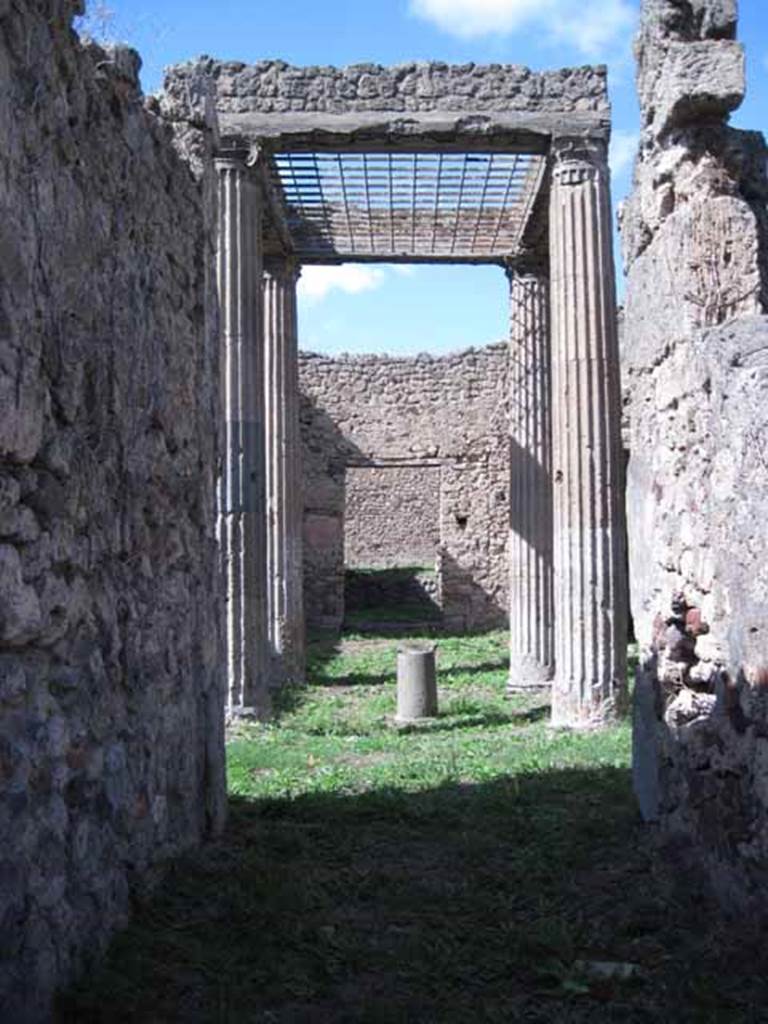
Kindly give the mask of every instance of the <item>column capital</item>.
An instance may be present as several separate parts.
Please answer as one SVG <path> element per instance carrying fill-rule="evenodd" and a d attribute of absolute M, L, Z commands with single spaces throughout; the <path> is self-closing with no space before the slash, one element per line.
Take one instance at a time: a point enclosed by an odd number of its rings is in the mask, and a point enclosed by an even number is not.
<path fill-rule="evenodd" d="M 567 186 L 579 185 L 591 181 L 595 181 L 608 172 L 608 154 L 607 143 L 600 139 L 568 136 L 559 136 L 552 139 L 551 152 L 553 181 L 558 185 Z"/>
<path fill-rule="evenodd" d="M 214 165 L 217 171 L 224 171 L 229 170 L 239 172 L 245 175 L 248 171 L 248 160 L 249 154 L 247 149 L 232 149 L 218 152 L 214 156 Z"/>
<path fill-rule="evenodd" d="M 296 284 L 302 272 L 302 266 L 294 255 L 281 254 L 283 255 L 265 255 L 263 263 L 263 272 L 265 276 L 287 284 Z"/>
<path fill-rule="evenodd" d="M 547 254 L 537 252 L 522 252 L 504 260 L 503 268 L 511 285 L 517 278 L 525 278 L 548 279 L 549 273 L 549 263 Z"/>

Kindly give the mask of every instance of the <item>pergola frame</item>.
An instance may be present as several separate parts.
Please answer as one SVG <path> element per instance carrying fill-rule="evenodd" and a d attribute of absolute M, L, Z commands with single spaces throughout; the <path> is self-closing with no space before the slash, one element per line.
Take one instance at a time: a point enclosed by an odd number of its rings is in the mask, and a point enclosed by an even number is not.
<path fill-rule="evenodd" d="M 222 303 L 227 455 L 222 483 L 221 540 L 227 584 L 231 711 L 260 714 L 267 708 L 269 687 L 301 672 L 303 643 L 301 608 L 301 500 L 298 427 L 296 283 L 302 263 L 441 262 L 503 265 L 511 283 L 510 512 L 511 689 L 553 684 L 553 721 L 560 726 L 594 726 L 611 717 L 624 686 L 627 612 L 620 449 L 620 392 L 607 146 L 611 124 L 604 103 L 587 110 L 487 109 L 400 111 L 345 109 L 331 111 L 221 111 L 219 284 Z"/>

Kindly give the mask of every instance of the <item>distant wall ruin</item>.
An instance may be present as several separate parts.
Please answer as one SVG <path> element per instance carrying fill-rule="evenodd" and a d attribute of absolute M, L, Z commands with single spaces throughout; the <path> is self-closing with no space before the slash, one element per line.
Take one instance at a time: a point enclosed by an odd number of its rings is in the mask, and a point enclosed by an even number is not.
<path fill-rule="evenodd" d="M 768 705 L 765 700 L 768 656 L 768 538 L 763 505 L 768 488 L 768 321 L 765 317 L 768 228 L 765 142 L 761 134 L 730 129 L 726 120 L 744 96 L 744 54 L 736 40 L 735 0 L 704 0 L 684 5 L 668 0 L 645 0 L 637 48 L 643 127 L 633 195 L 623 211 L 622 230 L 627 276 L 624 334 L 624 366 L 629 418 L 628 508 L 633 616 L 645 653 L 635 692 L 635 784 L 645 818 L 662 822 L 664 833 L 690 849 L 697 869 L 710 879 L 733 910 L 768 905 Z"/>
<path fill-rule="evenodd" d="M 130 50 L 80 44 L 70 27 L 77 0 L 41 0 L 34 4 L 0 4 L 0 497 L 0 1016 L 5 1021 L 49 1021 L 51 992 L 102 951 L 115 928 L 126 922 L 132 888 L 144 884 L 152 867 L 192 846 L 222 825 L 225 803 L 223 751 L 223 668 L 214 495 L 219 409 L 215 305 L 210 277 L 213 235 L 204 210 L 209 182 L 205 169 L 211 139 L 187 109 L 167 109 L 167 121 L 139 94 L 137 56 Z"/>
<path fill-rule="evenodd" d="M 339 628 L 343 618 L 344 537 L 349 536 L 355 560 L 384 565 L 409 551 L 420 561 L 427 553 L 423 538 L 434 538 L 437 512 L 437 561 L 446 626 L 460 630 L 502 625 L 508 618 L 508 581 L 507 540 L 509 528 L 508 345 L 500 344 L 445 357 L 392 358 L 379 356 L 329 358 L 305 353 L 300 358 L 305 505 L 305 584 L 307 621 L 316 627 Z M 371 532 L 384 507 L 374 499 L 378 487 L 402 487 L 414 488 L 411 502 L 412 534 L 410 541 L 401 533 L 406 521 L 400 520 L 391 544 Z M 372 486 L 365 501 L 348 501 L 345 482 L 351 466 L 353 474 L 370 473 Z M 417 536 L 422 547 L 412 547 Z"/>

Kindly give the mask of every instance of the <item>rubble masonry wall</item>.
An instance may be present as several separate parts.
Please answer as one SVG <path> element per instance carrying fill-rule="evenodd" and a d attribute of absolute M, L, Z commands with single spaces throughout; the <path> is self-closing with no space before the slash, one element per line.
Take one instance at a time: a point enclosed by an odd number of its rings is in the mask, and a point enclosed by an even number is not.
<path fill-rule="evenodd" d="M 0 0 L 0 490 L 0 1004 L 4 1021 L 48 1020 L 50 994 L 103 949 L 114 929 L 125 922 L 132 888 L 151 880 L 153 867 L 195 844 L 222 824 L 224 806 L 222 658 L 214 513 L 214 484 L 219 414 L 211 266 L 212 236 L 204 212 L 206 136 L 197 124 L 164 122 L 139 92 L 135 53 L 80 43 L 70 27 L 78 0 L 41 0 L 25 4 Z"/>
<path fill-rule="evenodd" d="M 635 784 L 645 818 L 661 822 L 663 832 L 694 853 L 693 861 L 733 908 L 764 906 L 768 866 L 768 705 L 763 668 L 768 662 L 768 536 L 763 509 L 768 486 L 768 324 L 766 304 L 768 226 L 765 141 L 760 134 L 730 129 L 726 120 L 744 96 L 744 53 L 736 41 L 736 0 L 700 0 L 682 5 L 671 0 L 644 0 L 637 53 L 643 125 L 634 189 L 621 217 L 627 275 L 623 359 L 629 419 L 628 517 L 633 616 L 644 654 L 635 694 Z"/>
<path fill-rule="evenodd" d="M 608 114 L 606 67 L 580 67 L 537 73 L 519 65 L 450 65 L 439 62 L 406 63 L 391 67 L 365 63 L 344 67 L 296 67 L 277 60 L 266 60 L 250 65 L 237 61 L 221 61 L 205 58 L 174 68 L 175 89 L 184 90 L 184 82 L 210 76 L 216 83 L 217 109 L 222 115 L 250 112 L 273 113 L 428 112 L 442 110 L 479 114 L 500 111 Z"/>
<path fill-rule="evenodd" d="M 440 538 L 440 467 L 426 463 L 420 466 L 397 465 L 349 467 L 346 474 L 345 523 L 345 563 L 348 568 L 434 567 Z"/>

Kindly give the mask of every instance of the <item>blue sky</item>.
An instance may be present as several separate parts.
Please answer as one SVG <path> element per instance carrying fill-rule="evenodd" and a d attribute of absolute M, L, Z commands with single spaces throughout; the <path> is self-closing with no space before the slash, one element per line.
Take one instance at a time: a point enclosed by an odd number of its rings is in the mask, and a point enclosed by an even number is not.
<path fill-rule="evenodd" d="M 97 23 L 104 10 L 107 34 L 135 45 L 144 58 L 143 84 L 148 93 L 161 85 L 163 67 L 202 54 L 249 62 L 274 57 L 298 64 L 343 64 L 371 61 L 389 64 L 412 60 L 430 60 L 517 63 L 540 69 L 587 63 L 608 63 L 614 119 L 613 192 L 615 202 L 628 193 L 638 122 L 630 47 L 640 0 L 215 0 L 91 0 L 91 15 Z M 307 268 L 300 287 L 300 329 L 302 347 L 325 352 L 444 352 L 501 339 L 507 333 L 507 282 L 499 268 L 424 267 L 398 268 L 349 266 L 335 270 Z M 764 0 L 741 0 L 740 38 L 747 46 L 749 95 L 733 124 L 764 131 L 768 106 L 768 3 Z"/>

